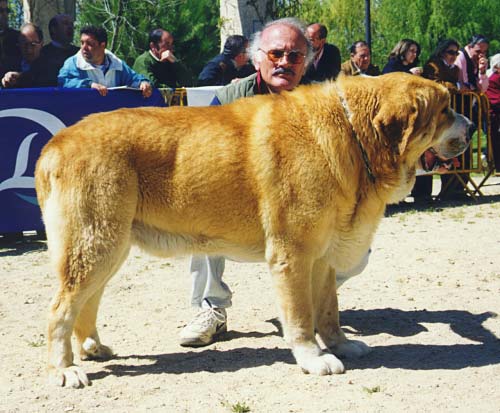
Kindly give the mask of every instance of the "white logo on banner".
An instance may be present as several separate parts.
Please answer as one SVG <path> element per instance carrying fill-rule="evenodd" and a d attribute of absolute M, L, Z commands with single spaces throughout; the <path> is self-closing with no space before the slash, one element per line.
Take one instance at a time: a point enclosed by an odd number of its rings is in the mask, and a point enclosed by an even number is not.
<path fill-rule="evenodd" d="M 28 167 L 29 153 L 30 146 L 33 139 L 38 133 L 33 133 L 26 136 L 20 145 L 17 153 L 16 162 L 12 177 L 0 182 L 0 192 L 9 189 L 34 188 L 34 177 L 24 175 Z M 42 126 L 53 135 L 66 126 L 60 119 L 49 113 L 39 110 L 27 108 L 17 108 L 13 109 L 0 110 L 0 118 L 11 117 L 23 118 L 37 123 Z"/>

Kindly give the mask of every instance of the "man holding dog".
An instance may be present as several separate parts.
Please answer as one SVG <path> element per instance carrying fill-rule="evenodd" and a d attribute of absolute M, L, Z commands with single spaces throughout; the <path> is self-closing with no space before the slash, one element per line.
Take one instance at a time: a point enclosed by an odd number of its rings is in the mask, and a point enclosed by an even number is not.
<path fill-rule="evenodd" d="M 268 23 L 261 32 L 256 33 L 250 48 L 250 55 L 257 72 L 250 76 L 218 90 L 211 105 L 227 104 L 239 98 L 261 94 L 278 93 L 292 90 L 300 83 L 308 64 L 312 61 L 313 53 L 311 46 L 304 34 L 304 28 L 300 22 L 291 18 L 286 18 Z M 191 304 L 200 310 L 193 320 L 185 326 L 181 332 L 181 345 L 194 347 L 207 345 L 213 342 L 216 337 L 227 330 L 226 308 L 231 306 L 231 298 L 232 294 L 229 288 L 222 280 L 225 263 L 225 258 L 218 256 L 193 256 L 190 269 L 193 277 L 193 286 Z"/>

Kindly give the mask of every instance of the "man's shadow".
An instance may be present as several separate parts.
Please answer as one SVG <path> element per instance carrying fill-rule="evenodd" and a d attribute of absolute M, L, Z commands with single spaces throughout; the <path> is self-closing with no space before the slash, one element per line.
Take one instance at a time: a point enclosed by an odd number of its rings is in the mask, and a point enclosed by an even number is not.
<path fill-rule="evenodd" d="M 458 335 L 474 342 L 467 344 L 446 344 L 438 345 L 416 344 L 404 344 L 381 346 L 373 346 L 371 354 L 359 359 L 349 359 L 344 361 L 347 369 L 373 369 L 381 367 L 414 370 L 444 369 L 451 370 L 495 364 L 500 362 L 500 343 L 498 338 L 482 325 L 488 319 L 497 316 L 492 313 L 473 314 L 469 312 L 457 310 L 443 311 L 407 311 L 390 309 L 348 310 L 341 313 L 341 319 L 344 330 L 353 338 L 350 332 L 360 336 L 368 336 L 383 333 L 398 337 L 410 337 L 428 330 L 420 323 L 434 323 L 447 324 Z M 227 350 L 218 350 L 213 346 L 200 350 L 190 350 L 167 354 L 118 356 L 114 359 L 127 361 L 122 364 L 113 363 L 104 366 L 105 370 L 97 373 L 90 374 L 89 379 L 96 380 L 110 375 L 119 376 L 137 376 L 149 374 L 180 374 L 207 371 L 215 373 L 222 372 L 233 372 L 241 369 L 262 366 L 268 366 L 278 363 L 294 364 L 295 362 L 289 348 L 255 348 L 243 347 Z M 222 340 L 250 337 L 258 339 L 265 336 L 281 334 L 280 327 L 276 319 L 268 320 L 276 327 L 276 331 L 268 333 L 258 333 L 228 332 Z M 140 363 L 133 363 L 134 359 L 140 360 Z"/>

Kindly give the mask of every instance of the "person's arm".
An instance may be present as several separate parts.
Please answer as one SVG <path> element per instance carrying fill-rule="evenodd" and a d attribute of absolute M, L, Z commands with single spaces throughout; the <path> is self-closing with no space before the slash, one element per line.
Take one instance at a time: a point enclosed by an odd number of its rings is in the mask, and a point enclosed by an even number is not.
<path fill-rule="evenodd" d="M 149 84 L 151 82 L 142 74 L 140 74 L 131 69 L 126 63 L 122 61 L 122 69 L 120 72 L 120 78 L 117 85 L 123 85 L 132 87 L 136 88 L 140 88 L 141 83 L 146 82 Z"/>
<path fill-rule="evenodd" d="M 465 89 L 469 89 L 468 77 L 467 72 L 467 64 L 466 59 L 462 51 L 460 51 L 458 56 L 455 61 L 455 65 L 459 68 L 458 81 L 460 88 Z"/>
<path fill-rule="evenodd" d="M 60 70 L 58 76 L 58 86 L 65 88 L 91 88 L 92 82 L 85 71 L 80 71 L 74 64 L 71 58 L 67 59 L 63 66 Z"/>
<path fill-rule="evenodd" d="M 150 82 L 153 87 L 157 88 L 162 87 L 166 87 L 166 85 L 159 83 L 155 76 L 153 72 L 153 66 L 151 61 L 143 58 L 141 55 L 136 60 L 132 68 L 132 70 L 139 74 L 144 75 Z"/>
<path fill-rule="evenodd" d="M 222 62 L 211 61 L 207 63 L 198 77 L 198 86 L 209 86 L 218 85 L 220 82 L 221 73 L 222 69 L 220 65 Z"/>

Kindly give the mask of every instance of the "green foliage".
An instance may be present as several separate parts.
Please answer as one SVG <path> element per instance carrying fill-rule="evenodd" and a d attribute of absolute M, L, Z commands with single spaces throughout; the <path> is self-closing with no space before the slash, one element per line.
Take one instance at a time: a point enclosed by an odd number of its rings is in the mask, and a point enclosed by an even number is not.
<path fill-rule="evenodd" d="M 163 28 L 173 34 L 175 45 L 175 54 L 187 68 L 191 70 L 190 76 L 192 80 L 186 86 L 193 84 L 195 79 L 205 63 L 219 52 L 219 3 L 210 0 L 79 0 L 78 7 L 77 29 L 86 24 L 102 25 L 108 31 L 108 48 L 132 65 L 136 57 L 148 48 L 148 35 L 151 30 L 157 28 Z"/>
<path fill-rule="evenodd" d="M 481 33 L 490 39 L 490 55 L 500 52 L 500 3 L 496 0 L 477 0 L 473 2 L 469 0 L 371 0 L 372 61 L 382 67 L 386 64 L 390 51 L 401 38 L 412 38 L 422 46 L 421 63 L 425 62 L 439 41 L 448 38 L 455 38 L 463 47 L 473 34 Z M 341 51 L 344 61 L 348 58 L 348 46 L 357 40 L 365 38 L 364 18 L 365 14 L 365 0 L 304 0 L 297 15 L 305 21 L 318 21 L 324 23 L 329 29 L 328 41 L 337 45 Z"/>

